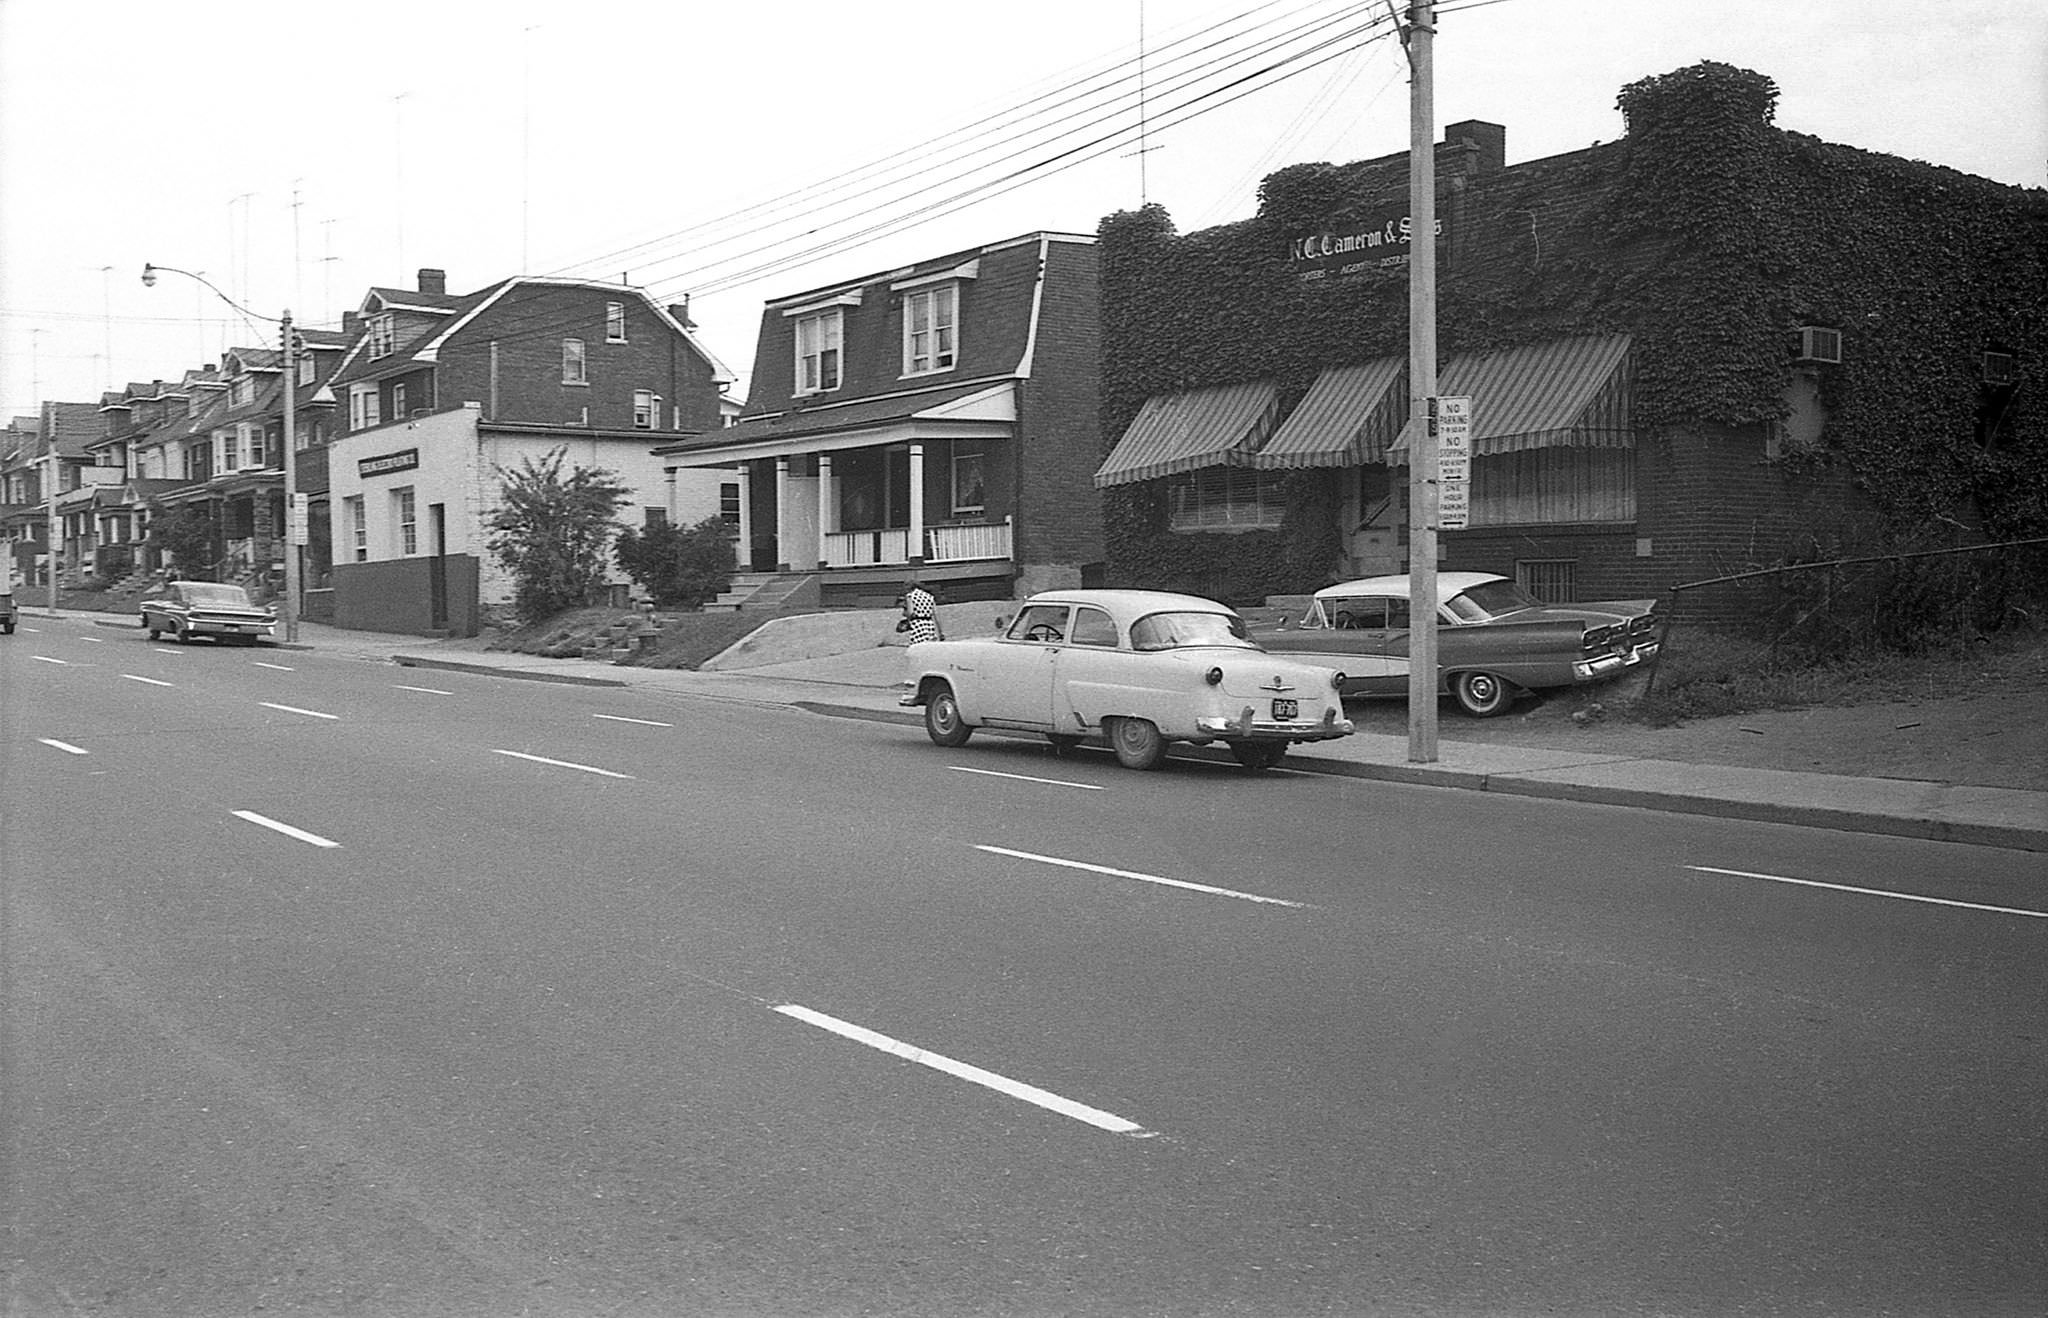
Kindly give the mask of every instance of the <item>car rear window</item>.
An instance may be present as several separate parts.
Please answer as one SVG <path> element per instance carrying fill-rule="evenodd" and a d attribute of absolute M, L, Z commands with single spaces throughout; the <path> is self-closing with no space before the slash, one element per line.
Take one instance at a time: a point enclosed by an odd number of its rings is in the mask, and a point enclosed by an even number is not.
<path fill-rule="evenodd" d="M 1186 611 L 1158 613 L 1146 616 L 1132 625 L 1131 634 L 1133 648 L 1140 651 L 1154 651 L 1194 646 L 1231 646 L 1257 648 L 1249 638 L 1243 620 L 1234 614 Z"/>
<path fill-rule="evenodd" d="M 226 607 L 251 607 L 249 597 L 241 587 L 224 584 L 195 584 L 184 587 L 184 595 L 190 604 Z"/>

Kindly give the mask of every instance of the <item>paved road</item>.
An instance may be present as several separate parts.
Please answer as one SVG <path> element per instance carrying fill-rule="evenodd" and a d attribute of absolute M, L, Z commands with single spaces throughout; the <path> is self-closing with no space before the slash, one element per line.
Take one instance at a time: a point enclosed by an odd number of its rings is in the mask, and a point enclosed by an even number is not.
<path fill-rule="evenodd" d="M 2047 1121 L 2037 856 L 1184 762 L 1145 776 L 995 737 L 942 753 L 911 729 L 650 689 L 557 687 L 267 649 L 181 648 L 56 621 L 0 647 L 0 806 L 5 812 L 8 1314 L 617 1314 L 2036 1313 L 2048 1306 L 2039 1137 Z"/>

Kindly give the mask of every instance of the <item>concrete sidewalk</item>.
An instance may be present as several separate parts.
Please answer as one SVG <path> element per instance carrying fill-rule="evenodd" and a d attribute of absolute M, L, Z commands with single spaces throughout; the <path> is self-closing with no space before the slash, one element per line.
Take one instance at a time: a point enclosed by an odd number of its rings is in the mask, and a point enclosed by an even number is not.
<path fill-rule="evenodd" d="M 1286 764 L 1296 770 L 1399 782 L 2035 851 L 2048 851 L 2048 793 L 2018 789 L 1690 763 L 1578 750 L 1495 745 L 1443 737 L 1436 764 L 1409 763 L 1406 738 L 1365 733 L 1295 748 Z M 789 705 L 825 714 L 913 725 L 921 723 L 921 711 L 897 705 L 903 660 L 900 646 L 871 646 L 833 655 L 717 671 L 640 668 L 483 650 L 476 641 L 435 641 L 377 633 L 351 632 L 305 622 L 297 645 L 303 649 L 413 667 L 475 672 L 508 678 L 614 687 L 647 687 L 708 698 Z M 66 614 L 132 630 L 132 617 Z M 1226 757 L 1220 748 L 1180 748 L 1174 754 Z"/>

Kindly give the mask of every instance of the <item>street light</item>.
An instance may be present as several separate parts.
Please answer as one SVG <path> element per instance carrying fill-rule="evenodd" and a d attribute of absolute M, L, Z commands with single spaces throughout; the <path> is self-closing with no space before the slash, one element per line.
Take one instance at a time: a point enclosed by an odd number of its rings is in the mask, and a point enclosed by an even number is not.
<path fill-rule="evenodd" d="M 284 388 L 283 410 L 282 461 L 285 514 L 285 639 L 289 644 L 297 642 L 302 601 L 300 550 L 303 528 L 297 501 L 296 463 L 296 336 L 288 307 L 279 319 L 281 327 Z M 145 287 L 155 287 L 158 271 L 179 274 L 195 280 L 245 317 L 257 315 L 235 302 L 204 277 L 188 270 L 146 263 L 141 277 Z"/>

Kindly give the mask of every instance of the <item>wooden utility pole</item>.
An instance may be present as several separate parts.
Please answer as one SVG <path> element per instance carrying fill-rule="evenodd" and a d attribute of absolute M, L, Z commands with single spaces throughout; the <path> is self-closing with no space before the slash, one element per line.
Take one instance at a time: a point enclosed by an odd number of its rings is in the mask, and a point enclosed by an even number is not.
<path fill-rule="evenodd" d="M 1434 9 L 1432 0 L 1412 0 L 1404 37 L 1411 69 L 1410 246 L 1410 410 L 1409 414 L 1410 544 L 1410 583 L 1409 762 L 1434 763 L 1438 757 L 1438 661 L 1436 551 L 1437 497 L 1437 443 L 1432 407 L 1437 387 L 1435 198 L 1433 76 Z"/>

